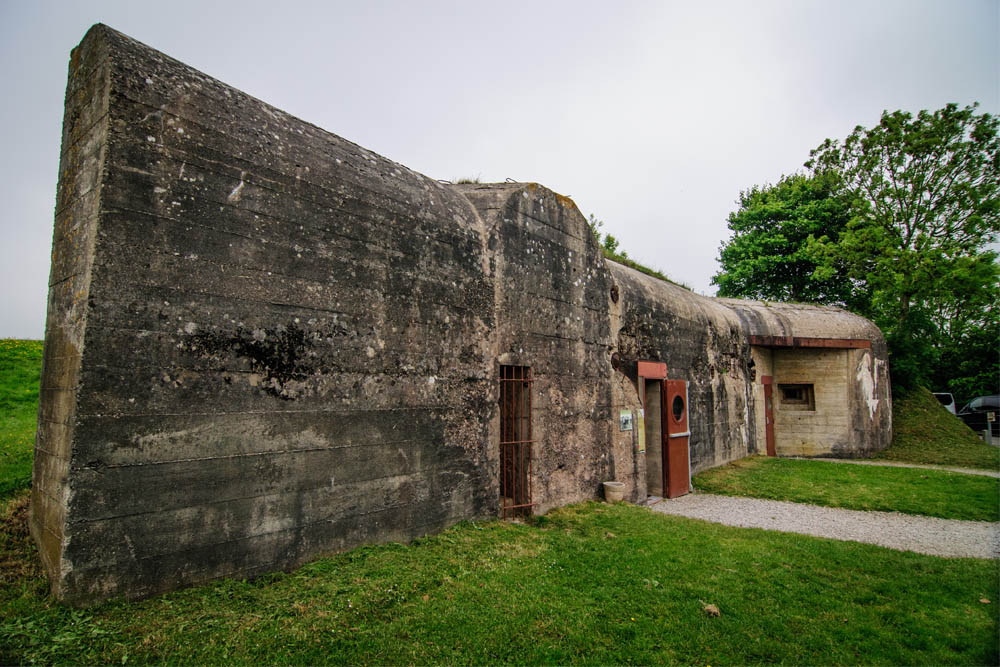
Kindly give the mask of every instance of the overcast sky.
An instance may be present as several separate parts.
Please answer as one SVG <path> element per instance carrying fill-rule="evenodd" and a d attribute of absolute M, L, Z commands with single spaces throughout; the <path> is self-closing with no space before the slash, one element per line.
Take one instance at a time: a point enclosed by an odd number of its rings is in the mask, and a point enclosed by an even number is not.
<path fill-rule="evenodd" d="M 535 181 L 573 198 L 585 215 L 595 213 L 631 256 L 708 295 L 719 245 L 727 237 L 726 218 L 741 190 L 796 171 L 825 137 L 844 138 L 857 124 L 872 126 L 884 109 L 915 111 L 978 101 L 991 114 L 1000 110 L 1000 0 L 791 1 L 787 0 L 616 2 L 549 2 L 291 1 L 54 2 L 0 0 L 0 144 L 4 148 L 0 171 L 0 337 L 42 338 L 68 54 L 94 22 L 104 23 L 251 95 L 434 178 Z"/>

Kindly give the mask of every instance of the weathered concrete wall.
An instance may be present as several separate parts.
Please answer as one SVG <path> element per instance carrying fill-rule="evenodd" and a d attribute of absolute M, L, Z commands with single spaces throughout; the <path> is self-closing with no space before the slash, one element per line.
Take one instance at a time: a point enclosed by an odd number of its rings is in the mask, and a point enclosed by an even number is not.
<path fill-rule="evenodd" d="M 774 388 L 775 443 L 777 455 L 855 457 L 866 456 L 888 447 L 892 439 L 891 389 L 888 375 L 887 348 L 881 332 L 870 321 L 838 308 L 797 304 L 768 304 L 727 299 L 718 299 L 739 314 L 744 328 L 750 336 L 867 341 L 870 348 L 774 348 L 751 346 L 756 380 L 752 390 L 755 403 L 756 440 L 765 443 L 763 390 L 759 377 L 773 376 Z M 781 403 L 779 384 L 813 384 L 816 410 L 808 411 L 789 409 Z M 830 345 L 844 344 L 829 340 Z"/>
<path fill-rule="evenodd" d="M 67 541 L 67 505 L 71 494 L 70 479 L 73 432 L 81 396 L 81 367 L 91 290 L 91 277 L 107 145 L 110 70 L 107 45 L 99 40 L 87 40 L 72 52 L 66 96 L 49 287 L 46 329 L 32 487 L 32 509 L 31 529 L 47 571 L 55 574 L 64 570 L 63 554 Z"/>
<path fill-rule="evenodd" d="M 638 431 L 619 431 L 618 413 L 641 408 L 636 361 L 664 361 L 670 378 L 689 381 L 691 463 L 695 471 L 761 450 L 758 367 L 793 377 L 792 366 L 748 343 L 751 335 L 855 335 L 872 340 L 872 349 L 845 352 L 841 382 L 848 406 L 837 414 L 844 456 L 884 447 L 891 417 L 883 340 L 877 330 L 860 318 L 708 299 L 605 260 L 574 202 L 535 184 L 443 185 L 246 95 L 103 26 L 94 26 L 72 56 L 67 97 L 32 501 L 32 528 L 57 597 L 80 604 L 116 595 L 138 597 L 222 576 L 251 576 L 363 543 L 409 539 L 466 519 L 498 515 L 500 482 L 499 366 L 532 367 L 532 482 L 534 512 L 600 495 L 601 481 L 623 481 L 628 499 L 640 501 L 647 495 L 647 459 L 639 450 Z"/>
<path fill-rule="evenodd" d="M 773 351 L 775 387 L 774 406 L 775 428 L 775 448 L 777 456 L 821 456 L 851 449 L 848 397 L 847 359 L 849 351 L 845 349 L 778 349 Z M 788 384 L 806 384 L 813 388 L 814 405 L 809 409 L 785 401 L 780 387 Z"/>
<path fill-rule="evenodd" d="M 756 450 L 750 389 L 749 347 L 746 334 L 734 311 L 718 302 L 609 261 L 608 267 L 621 296 L 622 308 L 621 325 L 617 333 L 616 349 L 621 359 L 631 362 L 642 360 L 666 362 L 668 378 L 688 381 L 691 466 L 694 472 L 740 458 Z"/>
<path fill-rule="evenodd" d="M 494 502 L 483 448 L 494 411 L 491 339 L 495 312 L 483 226 L 466 199 L 445 186 L 278 111 L 100 25 L 92 29 L 74 55 L 66 118 L 99 116 L 90 106 L 112 100 L 85 155 L 105 154 L 100 197 L 91 196 L 66 227 L 87 229 L 91 251 L 61 240 L 57 224 L 53 283 L 82 261 L 92 273 L 89 294 L 53 286 L 46 349 L 50 359 L 82 350 L 76 407 L 57 363 L 45 364 L 43 422 L 71 426 L 59 451 L 69 454 L 69 494 L 43 481 L 38 491 L 53 502 L 35 506 L 35 526 L 63 530 L 60 568 L 53 552 L 45 557 L 56 594 L 78 602 L 120 593 L 135 597 L 223 575 L 247 575 L 291 566 L 309 557 L 364 542 L 407 539 L 487 511 Z M 59 192 L 67 193 L 95 175 L 94 157 L 82 165 L 70 154 Z M 59 318 L 66 312 L 81 324 L 68 333 Z M 104 95 L 75 95 L 78 84 L 104 91 Z M 71 399 L 54 399 L 57 386 Z"/>
<path fill-rule="evenodd" d="M 533 498 L 538 511 L 597 496 L 601 482 L 616 479 L 615 459 L 609 447 L 612 437 L 611 341 L 608 315 L 609 281 L 602 254 L 581 213 L 572 201 L 536 184 L 477 184 L 455 186 L 474 204 L 489 231 L 489 247 L 497 251 L 491 258 L 497 292 L 497 363 L 532 367 L 534 378 L 532 420 L 535 443 L 533 447 Z"/>

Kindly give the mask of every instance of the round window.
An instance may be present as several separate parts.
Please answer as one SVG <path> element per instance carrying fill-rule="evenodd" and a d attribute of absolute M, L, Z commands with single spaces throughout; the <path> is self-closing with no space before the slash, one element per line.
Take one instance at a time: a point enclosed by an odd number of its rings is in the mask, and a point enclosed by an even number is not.
<path fill-rule="evenodd" d="M 682 419 L 684 411 L 684 400 L 679 395 L 674 398 L 672 405 L 672 411 L 673 417 L 676 421 L 680 421 Z"/>

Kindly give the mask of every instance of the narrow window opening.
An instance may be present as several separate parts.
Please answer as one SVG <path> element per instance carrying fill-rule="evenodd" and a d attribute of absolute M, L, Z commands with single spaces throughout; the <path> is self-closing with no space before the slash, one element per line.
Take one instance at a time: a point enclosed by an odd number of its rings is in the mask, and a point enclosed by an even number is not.
<path fill-rule="evenodd" d="M 783 408 L 792 410 L 815 411 L 815 399 L 814 386 L 811 384 L 778 384 L 780 395 L 780 403 Z"/>
<path fill-rule="evenodd" d="M 500 455 L 501 459 L 500 484 L 501 515 L 503 519 L 519 516 L 529 516 L 532 512 L 531 487 L 531 451 L 533 439 L 531 419 L 531 387 L 533 382 L 531 368 L 526 366 L 502 366 L 500 368 Z"/>

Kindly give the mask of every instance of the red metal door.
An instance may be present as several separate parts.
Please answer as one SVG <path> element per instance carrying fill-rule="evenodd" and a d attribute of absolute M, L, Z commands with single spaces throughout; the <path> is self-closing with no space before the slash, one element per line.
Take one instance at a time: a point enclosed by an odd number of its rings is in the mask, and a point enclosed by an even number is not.
<path fill-rule="evenodd" d="M 761 380 L 764 388 L 765 418 L 766 452 L 767 456 L 772 457 L 776 457 L 773 405 L 773 376 L 762 376 Z"/>
<path fill-rule="evenodd" d="M 662 421 L 664 438 L 664 462 L 666 470 L 665 493 L 666 498 L 674 498 L 690 492 L 690 468 L 687 382 L 682 380 L 666 380 L 664 384 Z"/>

